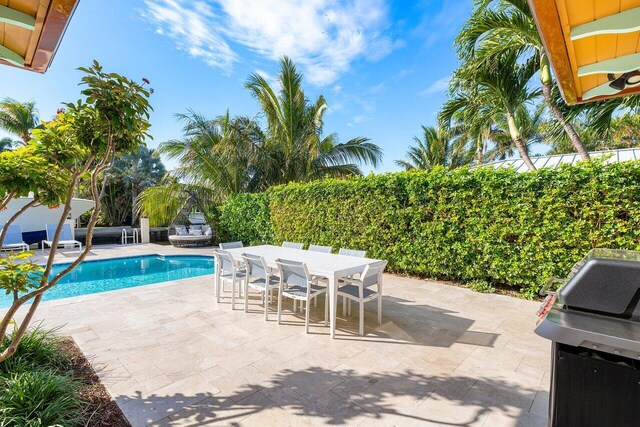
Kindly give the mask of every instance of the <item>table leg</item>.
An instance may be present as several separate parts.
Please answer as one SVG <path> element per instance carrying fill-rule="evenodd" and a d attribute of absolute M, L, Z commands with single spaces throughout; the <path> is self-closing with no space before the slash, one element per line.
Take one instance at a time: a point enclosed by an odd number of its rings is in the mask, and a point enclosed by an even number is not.
<path fill-rule="evenodd" d="M 329 318 L 330 324 L 330 332 L 331 338 L 335 338 L 336 319 L 337 301 L 337 293 L 336 289 L 337 281 L 335 275 L 330 275 L 328 278 L 328 287 L 330 307 L 330 314 Z"/>

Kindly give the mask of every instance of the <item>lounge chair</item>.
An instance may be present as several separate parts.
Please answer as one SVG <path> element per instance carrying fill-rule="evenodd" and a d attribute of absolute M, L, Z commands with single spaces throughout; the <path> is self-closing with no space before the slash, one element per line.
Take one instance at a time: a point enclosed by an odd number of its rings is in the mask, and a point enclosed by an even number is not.
<path fill-rule="evenodd" d="M 21 226 L 16 224 L 12 224 L 8 226 L 8 227 L 2 246 L 0 250 L 17 250 L 24 251 L 29 250 L 29 245 L 23 241 L 22 232 Z"/>
<path fill-rule="evenodd" d="M 82 251 L 82 243 L 74 239 L 73 230 L 69 224 L 64 224 L 61 231 L 57 245 L 59 247 L 73 247 L 77 246 L 79 252 Z M 44 250 L 46 246 L 53 247 L 53 239 L 57 228 L 57 224 L 46 224 L 46 230 L 47 240 L 42 240 L 42 249 Z"/>
<path fill-rule="evenodd" d="M 172 245 L 177 247 L 186 246 L 201 246 L 209 244 L 212 238 L 212 229 L 207 225 L 191 225 L 188 230 L 187 227 L 183 225 L 178 225 L 174 227 L 176 233 L 168 236 L 169 241 Z"/>

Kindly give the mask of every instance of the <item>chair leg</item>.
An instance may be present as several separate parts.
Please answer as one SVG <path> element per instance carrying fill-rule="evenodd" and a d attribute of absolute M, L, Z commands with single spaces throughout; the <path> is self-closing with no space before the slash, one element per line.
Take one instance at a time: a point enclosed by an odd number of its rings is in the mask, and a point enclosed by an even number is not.
<path fill-rule="evenodd" d="M 377 298 L 378 300 L 378 323 L 380 326 L 382 323 L 382 297 L 379 293 Z"/>
<path fill-rule="evenodd" d="M 347 317 L 347 298 L 343 297 L 343 317 Z"/>
<path fill-rule="evenodd" d="M 297 311 L 297 300 L 295 299 L 293 299 L 293 312 L 296 313 Z"/>
<path fill-rule="evenodd" d="M 309 334 L 309 320 L 310 316 L 309 303 L 310 301 L 308 297 L 307 298 L 306 302 L 305 317 L 305 333 Z M 301 303 L 302 305 L 302 300 Z"/>
<path fill-rule="evenodd" d="M 347 305 L 348 309 L 347 308 L 347 313 L 350 318 L 351 314 L 351 301 L 350 299 L 346 299 L 349 301 L 347 301 Z"/>
<path fill-rule="evenodd" d="M 314 308 L 317 308 L 318 300 L 317 295 L 314 299 Z"/>
<path fill-rule="evenodd" d="M 328 322 L 329 306 L 329 302 L 328 293 L 325 293 L 325 318 L 324 325 L 325 327 L 328 326 Z"/>
<path fill-rule="evenodd" d="M 282 300 L 282 296 L 279 292 L 278 294 L 277 309 L 277 322 L 279 326 L 281 323 L 281 318 Z"/>
<path fill-rule="evenodd" d="M 265 321 L 268 321 L 268 310 L 269 306 L 268 301 L 269 297 L 269 293 L 267 289 L 265 289 L 264 296 L 264 310 Z"/>
<path fill-rule="evenodd" d="M 236 286 L 236 281 L 233 281 L 232 284 L 232 310 L 235 310 L 235 304 Z"/>
<path fill-rule="evenodd" d="M 364 302 L 360 300 L 359 309 L 359 332 L 360 336 L 364 336 Z"/>
<path fill-rule="evenodd" d="M 244 295 L 245 299 L 245 307 L 244 309 L 245 313 L 248 313 L 248 282 L 245 282 L 245 291 Z"/>

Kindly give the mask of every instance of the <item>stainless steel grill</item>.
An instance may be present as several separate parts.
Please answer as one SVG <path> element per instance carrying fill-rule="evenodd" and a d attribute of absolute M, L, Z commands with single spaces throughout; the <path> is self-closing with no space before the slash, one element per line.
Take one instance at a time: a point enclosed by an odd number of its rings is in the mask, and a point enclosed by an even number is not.
<path fill-rule="evenodd" d="M 552 341 L 552 366 L 549 420 L 549 426 L 611 427 L 640 425 L 640 252 L 602 249 L 593 249 L 583 260 L 576 264 L 562 286 L 557 293 L 550 293 L 541 310 L 542 319 L 535 330 L 537 334 Z"/>

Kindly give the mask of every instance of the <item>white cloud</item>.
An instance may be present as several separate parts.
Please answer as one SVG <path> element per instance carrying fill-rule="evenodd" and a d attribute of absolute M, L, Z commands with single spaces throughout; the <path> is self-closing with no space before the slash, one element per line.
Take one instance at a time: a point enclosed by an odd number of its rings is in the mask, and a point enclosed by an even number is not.
<path fill-rule="evenodd" d="M 209 23 L 217 17 L 212 7 L 203 1 L 192 2 L 188 5 L 182 0 L 163 0 L 159 1 L 145 0 L 148 9 L 144 12 L 145 17 L 157 24 L 156 33 L 170 37 L 174 40 L 178 48 L 192 56 L 200 59 L 211 66 L 220 68 L 228 73 L 238 58 L 221 36 L 214 31 Z"/>
<path fill-rule="evenodd" d="M 436 81 L 432 83 L 429 87 L 419 93 L 423 96 L 425 96 L 445 91 L 448 89 L 449 82 L 450 80 L 450 76 L 447 76 Z"/>
<path fill-rule="evenodd" d="M 384 34 L 388 26 L 388 8 L 384 0 L 197 0 L 144 0 L 148 10 L 145 15 L 164 34 L 172 38 L 179 48 L 215 67 L 230 72 L 239 55 L 229 45 L 239 45 L 263 57 L 274 60 L 284 55 L 289 56 L 304 69 L 306 78 L 315 85 L 327 85 L 334 82 L 349 69 L 352 62 L 357 59 L 377 60 L 387 55 L 402 43 Z"/>

